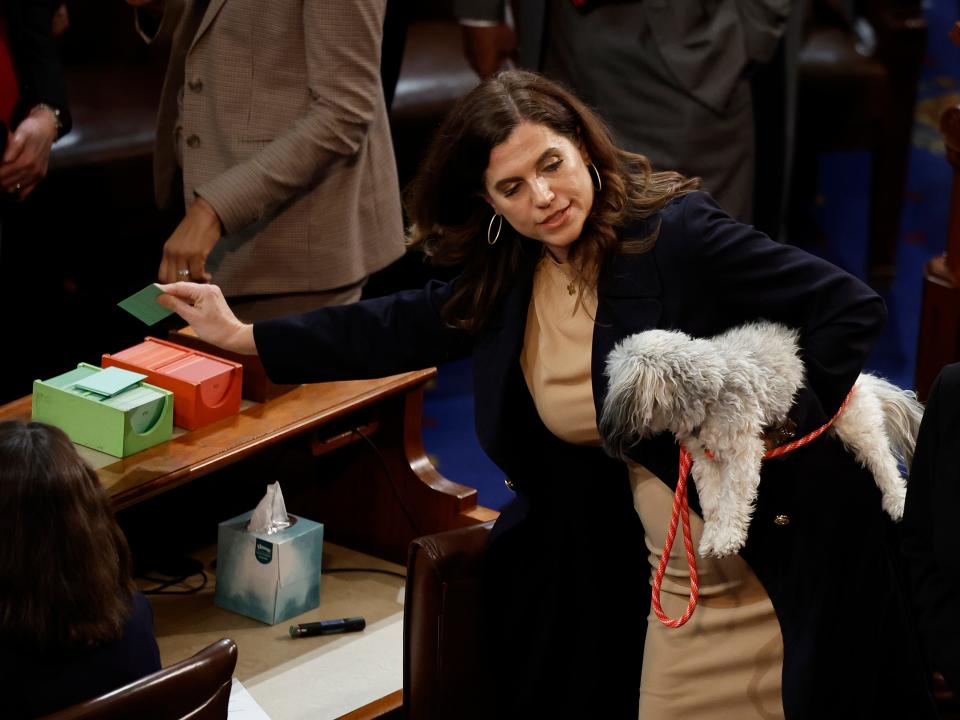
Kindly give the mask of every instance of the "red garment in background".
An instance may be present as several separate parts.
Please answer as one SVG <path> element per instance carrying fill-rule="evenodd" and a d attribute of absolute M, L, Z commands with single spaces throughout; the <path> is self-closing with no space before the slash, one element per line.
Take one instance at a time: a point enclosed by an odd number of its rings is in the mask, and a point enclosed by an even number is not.
<path fill-rule="evenodd" d="M 19 98 L 19 88 L 10 47 L 6 13 L 0 3 L 0 119 L 10 128 L 13 112 Z"/>

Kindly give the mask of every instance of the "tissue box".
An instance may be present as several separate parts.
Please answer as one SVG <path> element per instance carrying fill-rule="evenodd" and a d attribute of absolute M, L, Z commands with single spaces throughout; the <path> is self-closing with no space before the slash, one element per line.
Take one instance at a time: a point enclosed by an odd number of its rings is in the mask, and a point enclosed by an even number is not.
<path fill-rule="evenodd" d="M 115 366 L 147 375 L 149 382 L 173 392 L 175 397 L 174 412 L 174 425 L 192 430 L 238 413 L 240 408 L 242 381 L 242 365 L 221 358 L 147 336 L 144 342 L 112 355 L 104 354 L 102 358 L 103 367 Z"/>
<path fill-rule="evenodd" d="M 76 443 L 119 457 L 125 457 L 172 438 L 173 396 L 171 392 L 134 379 L 144 377 L 131 375 L 130 381 L 109 394 L 101 394 L 80 388 L 78 384 L 90 383 L 102 372 L 101 368 L 81 362 L 76 369 L 45 381 L 37 380 L 33 383 L 32 419 L 59 427 Z"/>
<path fill-rule="evenodd" d="M 322 552 L 323 524 L 290 515 L 291 526 L 271 535 L 248 532 L 246 528 L 252 511 L 219 523 L 215 602 L 218 606 L 256 619 L 268 624 L 275 624 L 318 606 Z"/>

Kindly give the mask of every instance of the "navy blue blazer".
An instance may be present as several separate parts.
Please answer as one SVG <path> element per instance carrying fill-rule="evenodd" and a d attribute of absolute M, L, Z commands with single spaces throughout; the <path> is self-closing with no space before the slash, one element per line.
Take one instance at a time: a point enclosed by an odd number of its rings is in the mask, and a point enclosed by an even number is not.
<path fill-rule="evenodd" d="M 11 719 L 32 718 L 47 714 L 106 693 L 161 669 L 160 656 L 154 635 L 152 610 L 145 596 L 137 591 L 133 597 L 133 607 L 124 627 L 122 636 L 115 641 L 93 648 L 82 648 L 51 655 L 40 655 L 21 649 L 0 646 L 0 716 Z"/>
<path fill-rule="evenodd" d="M 385 375 L 474 354 L 475 425 L 482 447 L 517 487 L 517 498 L 502 513 L 491 535 L 485 582 L 488 653 L 497 716 L 637 717 L 638 689 L 650 593 L 648 559 L 641 526 L 633 505 L 625 465 L 595 448 L 571 446 L 550 433 L 538 417 L 518 365 L 537 254 L 532 254 L 489 327 L 474 337 L 444 326 L 439 313 L 452 288 L 435 282 L 421 290 L 254 325 L 255 342 L 271 379 L 281 383 Z M 787 717 L 935 717 L 914 632 L 900 589 L 890 531 L 874 482 L 833 437 L 827 437 L 763 467 L 756 509 L 743 555 L 772 598 L 784 638 L 783 698 Z M 779 244 L 728 217 L 705 193 L 691 193 L 622 232 L 623 240 L 659 234 L 649 253 L 616 255 L 601 271 L 592 352 L 594 399 L 599 413 L 606 393 L 605 358 L 625 336 L 653 328 L 678 329 L 695 336 L 709 336 L 761 317 L 797 328 L 808 380 L 791 412 L 801 434 L 820 425 L 836 411 L 857 377 L 886 317 L 883 301 L 856 278 L 795 247 Z M 672 438 L 664 435 L 640 443 L 631 454 L 673 488 L 676 482 L 678 450 Z M 792 518 L 787 526 L 772 522 L 781 513 Z"/>

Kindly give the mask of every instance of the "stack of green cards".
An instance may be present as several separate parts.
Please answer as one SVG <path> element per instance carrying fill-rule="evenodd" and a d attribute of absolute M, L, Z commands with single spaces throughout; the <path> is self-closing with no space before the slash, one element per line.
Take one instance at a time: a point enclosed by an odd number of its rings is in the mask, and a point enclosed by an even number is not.
<path fill-rule="evenodd" d="M 82 362 L 76 369 L 45 381 L 35 380 L 33 390 L 33 419 L 54 425 L 64 430 L 74 442 L 121 458 L 167 440 L 172 436 L 173 396 L 171 392 L 142 382 L 144 375 L 113 367 L 104 370 Z"/>

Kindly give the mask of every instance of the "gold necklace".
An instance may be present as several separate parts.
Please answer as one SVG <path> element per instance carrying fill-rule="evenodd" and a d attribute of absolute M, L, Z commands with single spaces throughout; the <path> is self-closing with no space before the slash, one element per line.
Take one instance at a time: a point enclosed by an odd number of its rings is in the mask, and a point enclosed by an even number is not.
<path fill-rule="evenodd" d="M 570 278 L 563 269 L 563 264 L 558 261 L 549 250 L 545 250 L 545 255 L 567 283 L 565 287 L 569 295 L 574 295 L 577 291 L 577 285 L 576 281 Z"/>
<path fill-rule="evenodd" d="M 554 263 L 557 269 L 563 278 L 563 279 L 567 281 L 566 289 L 569 295 L 574 295 L 577 291 L 577 285 L 575 281 L 569 277 L 563 269 L 562 265 L 558 263 Z"/>

